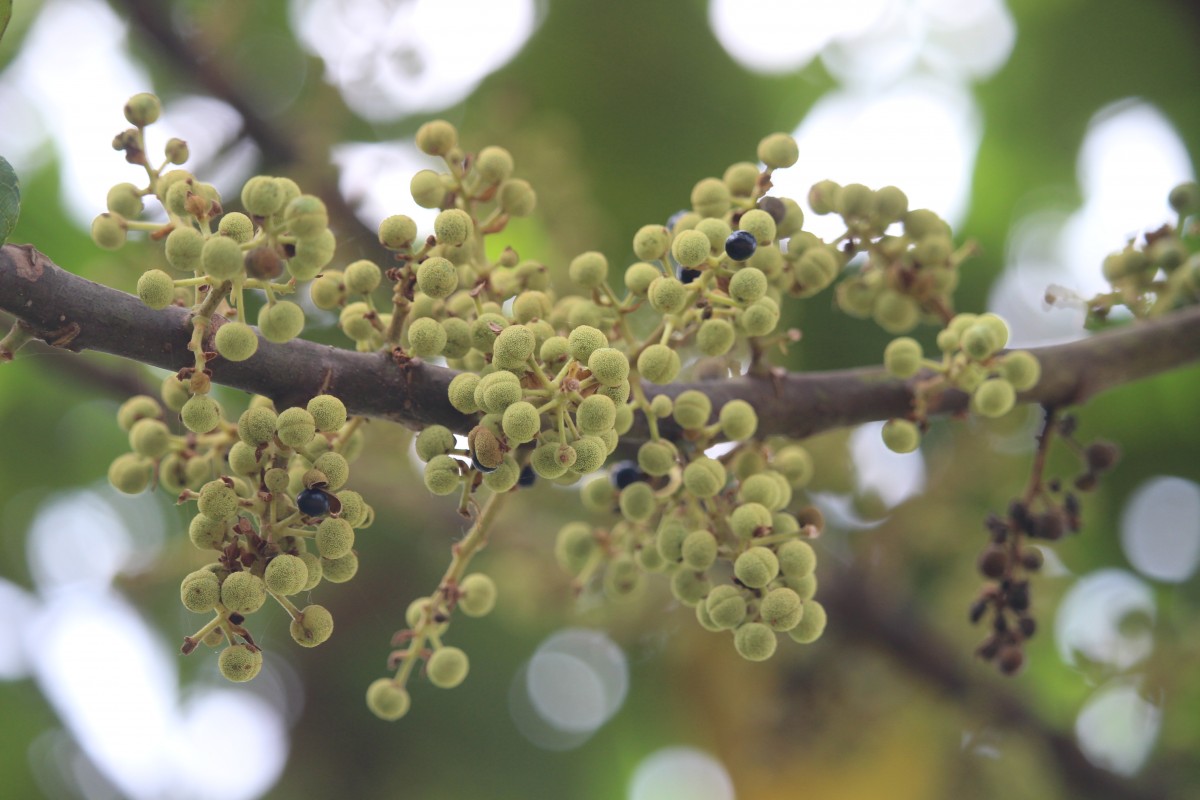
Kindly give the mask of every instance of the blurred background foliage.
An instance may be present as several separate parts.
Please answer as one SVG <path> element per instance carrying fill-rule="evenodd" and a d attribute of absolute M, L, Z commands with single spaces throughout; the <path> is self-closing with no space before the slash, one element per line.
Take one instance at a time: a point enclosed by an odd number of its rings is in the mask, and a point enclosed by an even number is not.
<path fill-rule="evenodd" d="M 497 578 L 503 599 L 492 618 L 455 622 L 450 639 L 473 658 L 470 680 L 450 693 L 418 681 L 411 714 L 391 726 L 370 717 L 361 700 L 410 599 L 434 587 L 463 521 L 422 489 L 405 430 L 377 422 L 350 483 L 375 505 L 379 519 L 359 541 L 363 567 L 352 584 L 317 591 L 338 622 L 333 641 L 309 653 L 291 646 L 282 614 L 263 613 L 269 667 L 252 686 L 223 696 L 256 700 L 222 717 L 212 699 L 221 688 L 211 653 L 170 654 L 196 621 L 177 605 L 178 579 L 203 561 L 182 536 L 188 514 L 165 498 L 119 499 L 99 480 L 126 443 L 112 416 L 123 391 L 162 377 L 96 353 L 79 357 L 38 349 L 0 371 L 0 597 L 6 606 L 0 640 L 0 794 L 11 797 L 463 797 L 678 798 L 1189 797 L 1200 791 L 1197 584 L 1200 373 L 1194 367 L 1107 393 L 1080 412 L 1081 441 L 1101 435 L 1122 447 L 1122 464 L 1085 502 L 1085 532 L 1059 543 L 1033 593 L 1039 629 L 1022 676 L 1005 682 L 971 654 L 982 633 L 967 622 L 986 512 L 1003 509 L 1027 479 L 1036 415 L 1018 412 L 997 423 L 938 422 L 918 456 L 887 460 L 875 433 L 834 432 L 811 444 L 819 464 L 814 494 L 832 521 L 818 548 L 832 622 L 823 641 L 754 666 L 738 659 L 727 637 L 705 633 L 656 581 L 633 603 L 574 602 L 551 554 L 554 531 L 580 511 L 573 491 L 539 486 L 509 506 L 480 564 Z M 1024 267 L 1029 223 L 1054 241 L 1093 194 L 1156 197 L 1151 216 L 1125 219 L 1085 253 L 1123 246 L 1124 237 L 1166 222 L 1165 192 L 1200 154 L 1200 17 L 1192 3 L 1060 0 L 957 3 L 911 0 L 848 3 L 834 16 L 810 2 L 494 2 L 147 0 L 22 2 L 0 47 L 0 144 L 22 178 L 24 205 L 15 235 L 79 274 L 128 290 L 158 251 L 136 243 L 113 255 L 94 248 L 85 229 L 112 181 L 138 179 L 108 147 L 127 93 L 154 89 L 167 105 L 163 133 L 191 140 L 194 168 L 233 198 L 248 173 L 285 174 L 363 214 L 337 218 L 341 258 L 381 257 L 370 232 L 382 214 L 408 211 L 407 174 L 428 164 L 410 147 L 417 125 L 437 115 L 457 124 L 467 148 L 503 144 L 539 191 L 538 216 L 509 229 L 513 246 L 559 271 L 577 251 L 601 249 L 616 266 L 631 262 L 631 232 L 686 205 L 694 181 L 750 158 L 764 133 L 798 130 L 804 174 L 872 183 L 860 166 L 903 162 L 911 174 L 959 178 L 965 201 L 942 209 L 981 250 L 964 270 L 960 309 L 1007 308 L 996 287 Z M 545 726 L 530 710 L 531 658 L 548 636 L 567 627 L 598 632 L 616 645 L 607 713 L 578 728 Z M 939 114 L 873 117 L 805 139 L 806 124 L 825 101 L 870 103 L 912 80 L 955 96 L 968 158 L 954 166 L 905 150 L 944 135 Z M 788 313 L 805 337 L 780 363 L 799 370 L 878 363 L 887 335 L 833 310 L 826 292 Z M 1160 125 L 1085 165 L 1088 133 L 1130 108 Z M 168 714 L 146 710 L 119 664 L 154 659 L 162 665 Z M 1079 248 L 1046 245 L 1039 280 L 1092 289 L 1067 264 Z M 177 742 L 175 760 L 132 766 L 111 753 L 149 745 L 155 735 Z M 80 607 L 117 614 L 61 635 L 63 614 Z M 957 69 L 943 55 L 957 40 L 959 53 L 997 53 L 990 64 Z M 785 53 L 765 72 L 735 41 Z M 76 522 L 46 526 L 47 513 L 84 497 Z M 1080 470 L 1074 454 L 1058 447 L 1051 466 L 1068 479 Z M 1085 175 L 1110 167 L 1131 181 L 1097 188 Z M 1042 309 L 1036 287 L 1025 306 L 1061 322 L 1069 312 Z M 806 147 L 808 140 L 850 142 L 837 154 Z M 562 678 L 567 699 L 597 689 Z M 1182 152 L 1160 181 L 1158 154 Z M 1023 332 L 1024 344 L 1053 339 L 1055 331 Z M 346 144 L 378 146 L 356 162 Z M 319 317 L 311 334 L 337 341 Z"/>

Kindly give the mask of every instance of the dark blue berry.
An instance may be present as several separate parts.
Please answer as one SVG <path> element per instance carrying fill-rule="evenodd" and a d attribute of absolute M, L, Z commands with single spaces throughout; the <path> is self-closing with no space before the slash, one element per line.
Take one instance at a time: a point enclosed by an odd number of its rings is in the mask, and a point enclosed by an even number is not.
<path fill-rule="evenodd" d="M 473 452 L 471 455 L 472 465 L 475 470 L 485 474 L 493 472 L 497 469 L 499 465 L 495 467 L 487 467 L 481 464 L 476 455 Z"/>
<path fill-rule="evenodd" d="M 518 480 L 518 485 L 522 487 L 528 487 L 534 485 L 536 478 L 536 474 L 530 465 L 526 464 L 521 471 Z"/>
<path fill-rule="evenodd" d="M 309 517 L 318 517 L 326 515 L 329 510 L 329 500 L 324 491 L 311 487 L 300 492 L 296 497 L 297 506 L 301 513 Z"/>
<path fill-rule="evenodd" d="M 677 278 L 684 284 L 689 284 L 701 275 L 701 271 L 689 268 L 684 268 L 675 261 L 672 255 L 671 259 L 674 265 Z"/>
<path fill-rule="evenodd" d="M 610 474 L 610 479 L 616 489 L 622 489 L 633 483 L 644 480 L 646 476 L 641 471 L 636 462 L 632 461 L 622 461 L 614 465 Z"/>
<path fill-rule="evenodd" d="M 735 261 L 745 261 L 753 255 L 757 247 L 757 242 L 753 235 L 747 231 L 740 230 L 733 232 L 725 241 L 725 251 L 728 256 Z"/>

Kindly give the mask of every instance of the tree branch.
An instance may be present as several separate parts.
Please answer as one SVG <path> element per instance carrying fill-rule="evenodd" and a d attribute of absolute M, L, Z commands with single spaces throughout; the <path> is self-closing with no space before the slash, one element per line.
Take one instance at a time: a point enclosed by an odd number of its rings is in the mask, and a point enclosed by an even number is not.
<path fill-rule="evenodd" d="M 74 351 L 91 349 L 176 371 L 191 365 L 189 312 L 180 306 L 154 311 L 132 296 L 64 271 L 30 245 L 0 247 L 0 308 L 27 322 L 47 343 Z M 229 362 L 219 358 L 210 363 L 214 382 L 273 398 L 281 407 L 300 404 L 324 389 L 340 396 L 352 413 L 400 422 L 415 428 L 438 423 L 464 433 L 474 423 L 447 403 L 447 387 L 455 371 L 414 360 L 400 366 L 385 353 L 360 353 L 300 340 L 279 345 L 261 339 L 257 354 L 245 362 Z M 648 387 L 648 394 L 674 396 L 687 389 L 700 389 L 712 399 L 715 409 L 732 399 L 744 399 L 754 406 L 760 419 L 759 432 L 801 438 L 834 428 L 907 415 L 912 407 L 912 383 L 891 378 L 880 368 L 861 368 Z M 1043 375 L 1037 386 L 1019 396 L 1020 401 L 1060 407 L 1080 403 L 1104 390 L 1200 360 L 1200 308 L 1191 308 L 1154 321 L 1135 323 L 1076 342 L 1031 350 L 1041 361 Z M 950 414 L 966 410 L 968 397 L 960 391 L 947 391 L 929 405 L 931 413 Z M 626 438 L 635 441 L 647 437 L 644 420 L 638 419 Z M 678 432 L 663 420 L 659 427 L 672 437 Z"/>

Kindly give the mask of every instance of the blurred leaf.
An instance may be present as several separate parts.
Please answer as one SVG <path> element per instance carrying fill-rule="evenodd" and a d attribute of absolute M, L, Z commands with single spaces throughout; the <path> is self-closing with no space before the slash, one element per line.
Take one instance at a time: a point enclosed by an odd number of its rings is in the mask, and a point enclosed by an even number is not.
<path fill-rule="evenodd" d="M 12 9 L 12 4 L 11 0 L 0 0 L 0 41 L 2 41 L 4 33 L 6 30 L 11 17 Z"/>
<path fill-rule="evenodd" d="M 0 244 L 5 243 L 9 235 L 15 227 L 19 216 L 20 206 L 20 194 L 19 181 L 15 172 L 7 160 L 0 156 Z M 7 23 L 10 9 L 5 9 L 0 5 L 0 36 Z"/>

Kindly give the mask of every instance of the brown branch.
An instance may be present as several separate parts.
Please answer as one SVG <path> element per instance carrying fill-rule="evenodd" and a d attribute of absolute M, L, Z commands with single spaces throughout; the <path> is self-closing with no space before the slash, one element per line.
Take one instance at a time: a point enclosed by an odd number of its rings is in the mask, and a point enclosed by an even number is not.
<path fill-rule="evenodd" d="M 981 670 L 973 669 L 962 657 L 958 649 L 921 621 L 921 614 L 908 600 L 880 589 L 881 576 L 869 574 L 861 568 L 837 569 L 835 579 L 824 582 L 820 599 L 832 618 L 838 620 L 836 633 L 888 654 L 916 677 L 936 688 L 956 705 L 980 710 L 990 723 L 1014 730 L 1043 747 L 1072 796 L 1108 800 L 1156 800 L 1167 796 L 1165 776 L 1159 774 L 1132 781 L 1103 769 L 1088 760 L 1070 733 L 1052 728 L 1030 708 L 1017 690 L 998 681 L 984 682 Z"/>
<path fill-rule="evenodd" d="M 31 246 L 5 245 L 0 251 L 0 308 L 28 322 L 42 339 L 74 351 L 91 349 L 174 370 L 190 365 L 188 311 L 178 306 L 155 312 L 131 295 L 94 283 L 63 270 Z M 270 397 L 282 406 L 301 404 L 325 387 L 343 399 L 352 413 L 397 421 L 416 427 L 437 423 L 465 433 L 473 423 L 448 404 L 446 390 L 455 371 L 415 361 L 399 366 L 383 353 L 359 353 L 300 340 L 281 345 L 262 340 L 255 356 L 244 362 L 211 361 L 214 382 Z M 674 396 L 688 388 L 704 391 L 718 408 L 731 399 L 745 399 L 756 408 L 760 421 L 759 432 L 801 438 L 829 429 L 906 415 L 912 407 L 911 383 L 890 378 L 880 367 L 826 372 L 794 373 L 648 388 L 648 393 Z M 1022 393 L 1020 401 L 1059 407 L 1077 404 L 1106 389 L 1200 360 L 1200 308 L 1191 308 L 1154 321 L 1133 324 L 1069 344 L 1033 349 L 1042 364 L 1042 380 L 1032 390 Z M 966 410 L 967 396 L 951 390 L 929 406 L 932 413 L 954 413 Z M 644 420 L 639 419 L 626 438 L 633 441 L 646 438 Z"/>

